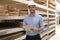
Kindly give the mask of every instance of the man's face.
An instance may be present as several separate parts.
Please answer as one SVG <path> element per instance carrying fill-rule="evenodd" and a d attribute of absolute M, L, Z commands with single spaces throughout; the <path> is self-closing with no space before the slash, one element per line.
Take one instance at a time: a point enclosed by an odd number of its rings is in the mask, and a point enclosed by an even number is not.
<path fill-rule="evenodd" d="M 35 13 L 35 6 L 31 6 L 27 7 L 29 8 L 31 14 L 34 13 Z"/>

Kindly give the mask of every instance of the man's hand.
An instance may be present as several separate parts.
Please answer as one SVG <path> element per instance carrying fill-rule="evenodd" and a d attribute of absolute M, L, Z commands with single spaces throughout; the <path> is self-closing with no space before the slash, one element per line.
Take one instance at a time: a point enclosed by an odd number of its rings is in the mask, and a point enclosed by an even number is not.
<path fill-rule="evenodd" d="M 31 31 L 35 32 L 39 32 L 43 29 L 39 28 L 31 28 Z"/>

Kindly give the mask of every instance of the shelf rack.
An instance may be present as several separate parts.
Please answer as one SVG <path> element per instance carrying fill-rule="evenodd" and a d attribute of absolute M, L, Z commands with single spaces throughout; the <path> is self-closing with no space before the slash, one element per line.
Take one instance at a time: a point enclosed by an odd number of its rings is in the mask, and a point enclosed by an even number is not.
<path fill-rule="evenodd" d="M 55 15 L 56 15 L 56 10 L 55 10 L 55 0 L 51 0 L 49 1 L 49 0 L 41 0 L 39 1 L 39 0 L 33 0 L 36 6 L 36 9 L 37 9 L 39 15 L 41 15 L 43 18 L 44 19 L 44 26 L 46 27 L 41 31 L 41 35 L 40 35 L 42 39 L 42 40 L 48 40 L 49 38 L 55 34 L 55 27 L 57 26 L 55 25 L 56 23 L 55 23 L 56 18 L 55 18 L 56 16 Z M 21 1 L 19 0 L 10 1 L 9 4 L 6 3 L 4 5 L 2 5 L 4 10 L 4 7 L 8 7 L 5 9 L 6 11 L 4 12 L 5 14 L 3 15 L 3 14 L 0 14 L 1 16 L 0 17 L 1 22 L 2 20 L 23 20 L 26 14 L 28 14 L 28 12 L 27 11 L 28 9 L 27 9 L 28 0 L 25 1 L 23 2 L 22 0 Z M 22 36 L 18 37 L 13 40 L 19 40 L 21 38 L 21 39 L 25 39 L 26 35 L 24 34 L 24 35 L 22 35 Z M 10 39 L 11 37 L 9 38 Z M 24 38 L 21 37 L 24 37 Z M 5 1 L 5 2 L 7 2 Z M 11 3 L 11 2 L 13 2 Z M 12 9 L 14 9 L 12 10 Z M 18 14 L 18 15 L 17 15 Z M 10 32 L 10 31 L 9 31 Z"/>

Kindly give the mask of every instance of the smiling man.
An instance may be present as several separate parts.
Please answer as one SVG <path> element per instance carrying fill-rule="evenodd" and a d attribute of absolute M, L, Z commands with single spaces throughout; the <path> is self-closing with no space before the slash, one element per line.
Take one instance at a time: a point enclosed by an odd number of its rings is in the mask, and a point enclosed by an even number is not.
<path fill-rule="evenodd" d="M 32 3 L 33 4 L 28 4 L 28 8 L 30 12 L 30 14 L 25 17 L 23 22 L 23 26 L 30 25 L 32 25 L 33 28 L 31 28 L 31 31 L 26 31 L 26 40 L 41 40 L 40 33 L 40 31 L 44 28 L 43 19 L 41 15 L 38 15 L 38 12 L 36 12 L 36 5 Z"/>

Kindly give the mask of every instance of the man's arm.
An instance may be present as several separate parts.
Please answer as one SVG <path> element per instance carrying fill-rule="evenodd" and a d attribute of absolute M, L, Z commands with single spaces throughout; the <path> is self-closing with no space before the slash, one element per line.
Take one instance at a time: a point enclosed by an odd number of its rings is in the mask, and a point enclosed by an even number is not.
<path fill-rule="evenodd" d="M 44 24 L 43 17 L 41 16 L 39 21 L 39 25 L 38 32 L 39 32 L 44 29 Z"/>
<path fill-rule="evenodd" d="M 44 22 L 42 16 L 41 17 L 39 23 L 39 28 L 40 26 L 39 31 L 40 31 L 44 29 Z"/>
<path fill-rule="evenodd" d="M 26 18 L 24 18 L 23 23 L 23 30 L 24 28 L 27 24 L 26 22 Z"/>

